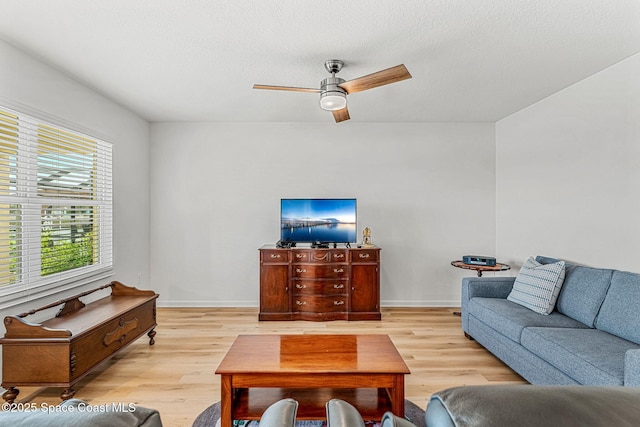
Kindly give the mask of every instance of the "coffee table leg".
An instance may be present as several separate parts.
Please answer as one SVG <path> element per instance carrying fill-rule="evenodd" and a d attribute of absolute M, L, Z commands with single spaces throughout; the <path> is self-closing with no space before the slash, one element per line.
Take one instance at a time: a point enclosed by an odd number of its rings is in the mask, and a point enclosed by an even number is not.
<path fill-rule="evenodd" d="M 232 402 L 233 398 L 232 387 L 232 375 L 222 375 L 221 380 L 221 408 L 220 412 L 221 422 L 221 427 L 232 427 Z"/>
<path fill-rule="evenodd" d="M 392 407 L 392 412 L 396 415 L 400 417 L 404 417 L 405 415 L 404 383 L 404 375 L 397 375 L 395 379 L 395 383 L 394 387 L 390 391 L 390 395 Z"/>

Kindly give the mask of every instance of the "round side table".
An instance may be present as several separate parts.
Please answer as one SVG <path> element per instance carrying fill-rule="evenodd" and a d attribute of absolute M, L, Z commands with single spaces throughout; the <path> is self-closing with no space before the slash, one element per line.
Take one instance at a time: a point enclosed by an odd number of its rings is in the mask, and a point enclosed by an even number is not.
<path fill-rule="evenodd" d="M 481 278 L 484 271 L 505 271 L 510 269 L 510 266 L 506 264 L 498 263 L 494 266 L 489 266 L 469 264 L 464 263 L 460 260 L 450 262 L 452 266 L 464 269 L 475 270 L 477 271 L 477 276 Z"/>

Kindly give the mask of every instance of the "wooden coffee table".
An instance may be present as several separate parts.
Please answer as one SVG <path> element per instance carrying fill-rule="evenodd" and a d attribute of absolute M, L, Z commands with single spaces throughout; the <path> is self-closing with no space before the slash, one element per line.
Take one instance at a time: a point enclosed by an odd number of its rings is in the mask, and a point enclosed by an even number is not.
<path fill-rule="evenodd" d="M 231 427 L 233 420 L 258 420 L 269 405 L 285 397 L 291 397 L 299 402 L 298 419 L 325 419 L 325 403 L 332 398 L 340 398 L 354 405 L 366 420 L 379 420 L 387 410 L 404 417 L 404 376 L 410 372 L 388 335 L 242 335 L 238 336 L 217 369 L 216 374 L 221 375 L 221 427 Z"/>

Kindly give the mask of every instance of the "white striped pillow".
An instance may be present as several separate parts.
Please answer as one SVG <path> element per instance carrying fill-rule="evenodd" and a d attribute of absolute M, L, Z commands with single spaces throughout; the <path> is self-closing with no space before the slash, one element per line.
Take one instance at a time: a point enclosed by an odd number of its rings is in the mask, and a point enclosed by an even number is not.
<path fill-rule="evenodd" d="M 507 299 L 530 309 L 538 313 L 546 315 L 550 314 L 553 310 L 565 277 L 565 262 L 561 261 L 551 264 L 542 264 L 538 262 L 531 256 L 521 268 L 515 280 L 512 290 Z"/>

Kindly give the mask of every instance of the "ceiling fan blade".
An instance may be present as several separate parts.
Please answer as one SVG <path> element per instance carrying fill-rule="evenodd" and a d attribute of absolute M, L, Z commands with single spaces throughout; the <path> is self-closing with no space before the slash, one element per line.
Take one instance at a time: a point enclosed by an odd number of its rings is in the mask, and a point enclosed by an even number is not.
<path fill-rule="evenodd" d="M 408 79 L 412 77 L 411 75 L 403 64 L 380 71 L 339 84 L 339 86 L 346 90 L 348 94 L 362 91 Z"/>
<path fill-rule="evenodd" d="M 347 107 L 344 108 L 339 110 L 333 110 L 332 112 L 336 123 L 338 123 L 344 121 L 351 119 L 350 118 L 349 112 Z"/>
<path fill-rule="evenodd" d="M 279 90 L 286 91 L 308 92 L 317 93 L 321 92 L 321 89 L 306 88 L 294 87 L 280 86 L 266 85 L 254 84 L 253 89 Z"/>

